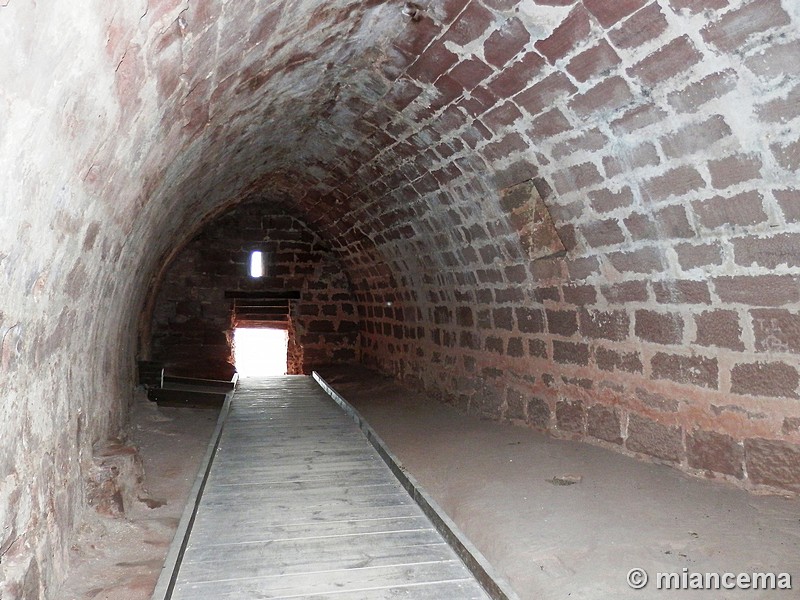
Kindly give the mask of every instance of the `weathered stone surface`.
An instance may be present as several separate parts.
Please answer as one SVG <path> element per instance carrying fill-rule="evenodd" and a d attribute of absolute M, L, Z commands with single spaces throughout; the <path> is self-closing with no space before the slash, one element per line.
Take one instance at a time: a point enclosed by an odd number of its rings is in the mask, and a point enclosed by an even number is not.
<path fill-rule="evenodd" d="M 743 477 L 744 448 L 730 436 L 707 431 L 697 430 L 686 434 L 686 443 L 687 459 L 690 467 L 731 475 L 739 479 Z"/>
<path fill-rule="evenodd" d="M 602 440 L 616 444 L 622 444 L 622 438 L 620 432 L 620 417 L 617 409 L 612 407 L 608 407 L 601 405 L 592 405 L 587 412 L 587 434 Z"/>
<path fill-rule="evenodd" d="M 250 200 L 303 222 L 316 241 L 311 251 L 301 239 L 280 238 L 297 262 L 277 264 L 276 285 L 307 287 L 314 299 L 298 309 L 293 337 L 304 341 L 304 361 L 359 361 L 390 375 L 413 379 L 443 397 L 461 376 L 499 370 L 481 412 L 497 417 L 514 378 L 507 363 L 532 372 L 547 368 L 552 392 L 566 380 L 622 378 L 632 387 L 699 385 L 715 405 L 728 405 L 732 394 L 744 412 L 766 412 L 763 436 L 785 441 L 780 408 L 763 408 L 753 396 L 793 399 L 797 393 L 793 315 L 800 310 L 800 266 L 796 256 L 800 146 L 796 133 L 800 40 L 798 13 L 787 0 L 545 1 L 432 2 L 417 21 L 404 16 L 401 3 L 299 0 L 268 7 L 253 0 L 231 2 L 61 3 L 56 6 L 1 1 L 0 39 L 6 41 L 0 75 L 0 189 L 4 190 L 0 226 L 0 369 L 7 412 L 0 427 L 0 473 L 12 475 L 0 494 L 1 530 L 16 531 L 29 554 L 0 587 L 38 594 L 51 590 L 85 497 L 92 443 L 117 435 L 125 420 L 135 362 L 157 350 L 151 324 L 169 322 L 177 336 L 197 341 L 176 353 L 175 361 L 206 360 L 204 370 L 230 369 L 223 329 L 201 324 L 224 319 L 225 303 L 188 274 L 180 286 L 198 296 L 171 300 L 168 315 L 155 307 L 168 265 L 202 229 L 234 205 Z M 590 310 L 671 313 L 683 318 L 684 336 L 670 352 L 586 325 L 568 336 L 548 331 L 543 312 L 573 311 L 591 298 L 590 287 L 601 292 Z M 22 513 L 22 490 L 51 501 L 55 520 Z M 268 230 L 296 234 L 284 220 L 268 226 L 256 220 L 229 234 L 244 240 Z M 218 271 L 242 269 L 242 262 L 212 253 L 194 257 Z M 520 186 L 522 203 L 509 208 L 501 191 Z M 318 274 L 308 253 L 329 257 Z M 458 306 L 473 309 L 473 321 L 455 316 Z M 434 307 L 445 307 L 452 318 L 438 323 Z M 658 284 L 667 277 L 684 283 L 669 290 Z M 687 414 L 695 414 L 696 398 L 686 393 Z M 180 266 L 196 275 L 201 262 Z M 734 435 L 721 420 L 717 434 Z M 759 317 L 762 308 L 787 311 Z"/>
<path fill-rule="evenodd" d="M 629 416 L 627 432 L 626 447 L 630 450 L 650 455 L 665 460 L 673 462 L 679 462 L 683 455 L 682 431 L 680 427 L 674 426 L 667 426 L 638 415 L 634 413 Z"/>
<path fill-rule="evenodd" d="M 800 446 L 778 440 L 758 439 L 749 439 L 744 441 L 745 456 L 748 478 L 755 483 L 769 485 L 791 490 L 800 491 Z"/>

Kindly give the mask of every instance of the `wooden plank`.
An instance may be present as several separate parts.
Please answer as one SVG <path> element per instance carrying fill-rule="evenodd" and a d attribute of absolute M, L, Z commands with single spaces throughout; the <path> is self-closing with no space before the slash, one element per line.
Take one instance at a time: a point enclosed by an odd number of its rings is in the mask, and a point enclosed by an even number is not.
<path fill-rule="evenodd" d="M 459 582 L 466 583 L 471 580 L 464 574 L 463 566 L 457 561 L 448 562 L 392 565 L 339 570 L 320 571 L 249 579 L 244 587 L 252 598 L 291 598 L 301 588 L 304 595 L 314 596 L 334 593 L 344 589 L 354 592 L 384 590 L 388 588 L 400 588 L 407 586 L 416 588 L 425 585 Z M 206 598 L 232 598 L 241 597 L 243 585 L 242 580 L 225 580 L 209 582 L 199 582 L 189 588 L 192 593 L 204 593 Z"/>
<path fill-rule="evenodd" d="M 175 581 L 172 597 L 176 600 L 327 597 L 359 599 L 409 597 L 445 600 L 488 599 L 475 580 L 351 420 L 308 377 L 282 377 L 259 380 L 244 380 L 234 396 L 194 519 L 192 530 Z"/>

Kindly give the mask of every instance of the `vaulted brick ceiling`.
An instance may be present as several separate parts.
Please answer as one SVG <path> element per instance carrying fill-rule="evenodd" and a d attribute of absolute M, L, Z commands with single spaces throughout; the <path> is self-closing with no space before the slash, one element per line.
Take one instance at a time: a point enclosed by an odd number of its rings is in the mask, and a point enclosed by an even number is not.
<path fill-rule="evenodd" d="M 14 505 L 7 536 L 30 530 L 24 541 L 44 557 L 61 547 L 81 508 L 80 484 L 93 443 L 119 430 L 130 395 L 141 314 L 165 264 L 202 226 L 238 202 L 256 198 L 300 217 L 336 251 L 362 301 L 377 305 L 364 338 L 385 371 L 411 376 L 480 412 L 604 441 L 679 464 L 763 484 L 796 489 L 800 414 L 796 332 L 800 318 L 800 195 L 797 173 L 800 168 L 800 3 L 792 0 L 420 0 L 418 20 L 402 1 L 308 0 L 78 0 L 50 3 L 0 0 L 0 273 L 4 297 L 0 315 L 0 365 L 5 397 L 0 406 L 0 471 L 18 482 L 0 489 L 0 512 Z M 63 554 L 42 571 L 53 581 L 64 564 Z M 421 332 L 414 341 L 391 338 L 405 326 Z M 20 489 L 32 505 L 17 506 Z M 36 519 L 57 505 L 52 520 Z M 402 300 L 384 312 L 385 301 Z"/>

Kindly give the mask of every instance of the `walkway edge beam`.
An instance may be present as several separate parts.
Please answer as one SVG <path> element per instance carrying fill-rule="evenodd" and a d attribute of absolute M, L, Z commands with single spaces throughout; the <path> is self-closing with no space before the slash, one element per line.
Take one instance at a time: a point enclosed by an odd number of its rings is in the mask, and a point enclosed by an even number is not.
<path fill-rule="evenodd" d="M 357 424 L 368 440 L 422 511 L 429 518 L 436 528 L 493 600 L 521 600 L 506 581 L 498 575 L 485 557 L 467 538 L 441 508 L 421 487 L 413 477 L 402 466 L 400 462 L 357 410 L 338 393 L 331 385 L 327 383 L 317 371 L 313 371 L 312 376 L 320 386 Z"/>
<path fill-rule="evenodd" d="M 198 508 L 212 464 L 214 456 L 219 445 L 223 429 L 230 407 L 231 401 L 236 389 L 237 377 L 233 379 L 234 389 L 228 392 L 218 417 L 215 429 L 210 439 L 208 447 L 199 468 L 192 488 L 187 498 L 187 503 L 180 520 L 172 541 L 158 580 L 150 600 L 167 600 L 171 598 L 182 557 L 185 551 Z"/>

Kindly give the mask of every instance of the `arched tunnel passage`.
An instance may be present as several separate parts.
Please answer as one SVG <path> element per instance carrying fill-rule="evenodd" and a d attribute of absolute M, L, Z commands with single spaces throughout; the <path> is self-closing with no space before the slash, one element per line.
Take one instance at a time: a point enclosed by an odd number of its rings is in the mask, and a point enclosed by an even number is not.
<path fill-rule="evenodd" d="M 184 259 L 198 235 L 251 203 L 300 222 L 324 250 L 327 274 L 350 295 L 328 315 L 301 315 L 321 328 L 295 348 L 298 370 L 315 362 L 360 362 L 472 413 L 573 437 L 753 489 L 797 490 L 800 484 L 797 334 L 800 306 L 798 150 L 798 5 L 790 0 L 718 0 L 700 5 L 682 0 L 433 0 L 419 4 L 419 19 L 408 18 L 402 2 L 139 0 L 118 5 L 85 1 L 33 6 L 11 0 L 0 6 L 0 41 L 5 59 L 0 69 L 0 184 L 3 190 L 0 253 L 4 290 L 0 316 L 3 392 L 0 451 L 3 597 L 46 597 L 66 572 L 69 541 L 87 507 L 87 483 L 96 449 L 125 427 L 138 358 L 149 358 L 180 318 L 162 313 L 158 295 L 169 294 L 170 268 Z"/>

